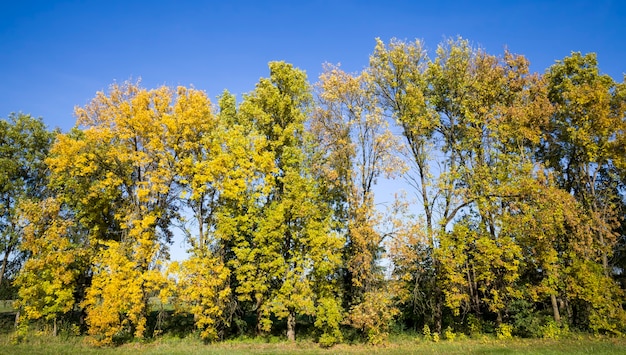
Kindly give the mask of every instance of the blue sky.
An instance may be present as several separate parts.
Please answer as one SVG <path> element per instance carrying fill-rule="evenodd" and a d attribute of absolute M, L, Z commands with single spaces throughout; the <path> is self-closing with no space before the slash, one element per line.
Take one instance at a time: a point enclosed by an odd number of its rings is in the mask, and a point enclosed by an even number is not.
<path fill-rule="evenodd" d="M 74 125 L 73 107 L 85 105 L 100 90 L 106 90 L 111 83 L 140 78 L 144 87 L 185 85 L 205 90 L 213 99 L 225 89 L 238 94 L 251 91 L 259 78 L 268 75 L 267 63 L 272 60 L 285 60 L 306 71 L 311 82 L 316 82 L 324 62 L 341 63 L 345 71 L 357 71 L 366 66 L 377 36 L 386 42 L 393 37 L 409 40 L 423 39 L 431 54 L 443 39 L 459 35 L 495 54 L 500 54 L 505 47 L 530 59 L 533 70 L 542 72 L 551 64 L 575 51 L 597 52 L 601 70 L 621 81 L 626 68 L 626 1 L 428 1 L 236 1 L 117 1 L 2 1 L 0 9 L 0 118 L 6 118 L 10 112 L 22 112 L 43 118 L 50 128 L 58 127 L 66 131 Z"/>

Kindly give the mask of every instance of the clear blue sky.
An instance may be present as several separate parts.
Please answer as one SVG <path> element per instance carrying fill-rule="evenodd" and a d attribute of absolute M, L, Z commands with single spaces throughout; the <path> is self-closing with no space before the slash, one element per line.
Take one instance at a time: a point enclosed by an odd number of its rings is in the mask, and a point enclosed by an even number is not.
<path fill-rule="evenodd" d="M 15 1 L 0 3 L 0 118 L 6 118 L 10 112 L 22 112 L 43 118 L 50 128 L 59 127 L 65 131 L 74 125 L 73 107 L 87 103 L 98 90 L 106 90 L 111 83 L 142 77 L 142 86 L 152 88 L 163 84 L 192 86 L 206 91 L 213 99 L 226 88 L 237 94 L 251 91 L 260 77 L 268 75 L 267 63 L 272 60 L 285 60 L 307 71 L 310 82 L 315 82 L 325 62 L 340 63 L 346 71 L 357 71 L 366 66 L 377 36 L 386 41 L 393 37 L 410 40 L 422 38 L 431 53 L 444 38 L 459 35 L 486 49 L 489 53 L 500 54 L 505 47 L 530 59 L 533 70 L 542 72 L 551 64 L 575 51 L 597 52 L 601 70 L 620 81 L 626 68 L 626 1 L 393 1 L 330 1 L 131 1 L 106 0 L 92 1 Z"/>

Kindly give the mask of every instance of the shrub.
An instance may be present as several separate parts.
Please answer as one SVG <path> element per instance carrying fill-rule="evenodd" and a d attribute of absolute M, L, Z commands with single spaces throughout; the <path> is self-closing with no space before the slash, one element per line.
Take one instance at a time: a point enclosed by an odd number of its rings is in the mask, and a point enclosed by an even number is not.
<path fill-rule="evenodd" d="M 512 337 L 512 331 L 513 327 L 510 324 L 502 323 L 496 328 L 496 335 L 498 339 L 502 340 L 507 339 L 511 339 Z"/>
<path fill-rule="evenodd" d="M 567 325 L 562 326 L 560 325 L 552 319 L 549 319 L 540 329 L 541 333 L 541 337 L 549 339 L 557 339 L 569 332 Z"/>
<path fill-rule="evenodd" d="M 444 331 L 444 338 L 447 340 L 452 341 L 455 339 L 456 335 L 452 328 L 449 325 Z"/>
<path fill-rule="evenodd" d="M 432 337 L 430 327 L 427 325 L 429 324 L 424 324 L 423 330 L 422 331 L 424 338 L 424 340 L 428 341 L 432 340 Z"/>
<path fill-rule="evenodd" d="M 433 342 L 437 343 L 438 341 L 439 343 L 440 337 L 438 332 L 436 332 L 432 334 L 432 338 Z"/>
<path fill-rule="evenodd" d="M 366 293 L 362 302 L 351 309 L 350 313 L 347 319 L 347 323 L 353 327 L 360 330 L 366 335 L 367 339 L 370 344 L 381 344 L 385 342 L 389 334 L 389 329 L 394 318 L 400 311 L 394 306 L 392 301 L 388 294 L 378 291 Z"/>
<path fill-rule="evenodd" d="M 481 334 L 482 332 L 482 328 L 480 320 L 472 314 L 469 314 L 467 318 L 467 329 L 469 333 L 470 336 L 476 336 Z"/>

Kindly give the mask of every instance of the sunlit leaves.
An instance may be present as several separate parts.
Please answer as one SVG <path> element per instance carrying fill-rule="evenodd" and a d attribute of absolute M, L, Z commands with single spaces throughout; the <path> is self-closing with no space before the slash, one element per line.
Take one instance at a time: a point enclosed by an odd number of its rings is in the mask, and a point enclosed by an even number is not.
<path fill-rule="evenodd" d="M 305 123 L 310 112 L 311 96 L 309 85 L 303 72 L 284 62 L 271 62 L 270 77 L 261 79 L 252 93 L 246 95 L 236 114 L 229 103 L 225 115 L 241 129 L 247 129 L 253 144 L 241 146 L 246 151 L 252 152 L 256 163 L 253 170 L 238 170 L 243 173 L 253 171 L 252 175 L 245 173 L 242 181 L 234 186 L 244 193 L 236 197 L 230 192 L 219 218 L 228 218 L 217 228 L 218 235 L 229 239 L 233 256 L 228 264 L 233 268 L 237 284 L 235 291 L 239 300 L 251 303 L 257 315 L 257 330 L 270 331 L 272 324 L 271 314 L 288 322 L 288 338 L 295 339 L 295 315 L 314 315 L 316 309 L 317 293 L 329 295 L 327 273 L 334 273 L 339 261 L 337 254 L 342 242 L 330 229 L 330 208 L 320 194 L 319 182 L 311 169 L 311 152 L 315 149 L 305 129 Z M 324 327 L 332 333 L 337 331 L 336 321 L 331 318 L 324 321 Z M 240 154 L 240 150 L 234 150 L 235 157 Z M 241 132 L 234 131 L 236 138 Z"/>
<path fill-rule="evenodd" d="M 22 325 L 33 319 L 51 323 L 73 312 L 84 315 L 91 341 L 101 345 L 158 334 L 147 319 L 155 300 L 173 304 L 178 315 L 193 317 L 199 337 L 210 342 L 236 331 L 270 332 L 286 321 L 288 339 L 295 339 L 296 320 L 312 322 L 321 345 L 330 346 L 344 339 L 341 324 L 353 327 L 371 343 L 383 343 L 393 321 L 423 329 L 460 325 L 466 318 L 495 321 L 504 335 L 517 330 L 506 324 L 527 317 L 540 324 L 551 307 L 555 326 L 567 325 L 596 332 L 618 333 L 624 330 L 623 291 L 618 281 L 624 274 L 623 222 L 625 173 L 624 122 L 626 88 L 599 71 L 595 56 L 575 53 L 550 67 L 545 75 L 531 73 L 527 58 L 507 51 L 497 57 L 459 37 L 443 42 L 430 58 L 422 41 L 377 40 L 367 68 L 353 75 L 327 64 L 314 91 L 304 72 L 285 62 L 269 63 L 269 75 L 239 99 L 225 90 L 215 107 L 204 92 L 187 87 L 146 89 L 135 83 L 114 84 L 77 111 L 77 127 L 57 137 L 48 155 L 53 134 L 45 131 L 40 121 L 20 114 L 0 123 L 0 229 L 4 250 L 2 275 L 19 244 L 21 255 L 29 257 L 17 279 Z M 403 177 L 418 205 L 397 198 L 385 216 L 375 202 L 375 187 L 382 178 Z M 168 264 L 168 248 L 178 228 L 188 250 L 188 260 Z"/>
<path fill-rule="evenodd" d="M 61 197 L 76 210 L 78 222 L 90 229 L 90 244 L 97 247 L 93 262 L 93 281 L 83 305 L 87 308 L 90 332 L 98 342 L 107 343 L 113 342 L 113 335 L 123 332 L 142 338 L 146 331 L 147 301 L 163 277 L 157 266 L 166 253 L 167 243 L 172 235 L 170 227 L 180 208 L 188 207 L 199 213 L 200 231 L 189 236 L 191 245 L 202 248 L 207 242 L 205 219 L 202 209 L 210 209 L 212 184 L 223 171 L 214 165 L 215 156 L 219 156 L 222 148 L 218 139 L 217 120 L 213 114 L 210 102 L 203 92 L 181 87 L 175 92 L 167 86 L 148 91 L 133 83 L 114 84 L 108 93 L 98 93 L 92 102 L 83 108 L 77 108 L 78 124 L 84 128 L 59 137 L 53 149 L 49 163 L 52 173 L 52 186 L 58 187 Z M 123 303 L 116 298 L 118 287 L 129 293 Z M 179 199 L 186 194 L 188 203 L 181 204 Z"/>
<path fill-rule="evenodd" d="M 231 291 L 228 282 L 230 271 L 217 257 L 197 252 L 188 259 L 180 263 L 174 263 L 171 269 L 173 277 L 177 280 L 174 295 L 179 311 L 188 312 L 194 315 L 195 325 L 200 331 L 200 337 L 210 342 L 218 339 L 220 332 L 227 321 L 227 304 Z"/>
<path fill-rule="evenodd" d="M 34 320 L 42 318 L 46 320 L 52 320 L 64 315 L 73 310 L 76 301 L 74 297 L 79 276 L 86 265 L 90 251 L 75 240 L 69 238 L 72 234 L 73 221 L 64 217 L 62 208 L 58 201 L 51 197 L 40 202 L 32 201 L 23 201 L 20 205 L 20 217 L 23 228 L 23 241 L 21 245 L 22 250 L 32 255 L 25 263 L 16 280 L 16 284 L 19 288 L 17 306 L 24 310 L 24 320 Z"/>
<path fill-rule="evenodd" d="M 0 279 L 0 289 L 6 297 L 13 297 L 6 293 L 8 289 L 7 274 L 13 279 L 21 263 L 21 257 L 20 245 L 23 233 L 18 222 L 18 206 L 21 199 L 41 199 L 46 193 L 45 187 L 46 181 L 46 168 L 44 162 L 55 135 L 56 134 L 47 130 L 42 120 L 23 114 L 11 114 L 7 120 L 0 120 L 0 250 L 1 254 Z"/>

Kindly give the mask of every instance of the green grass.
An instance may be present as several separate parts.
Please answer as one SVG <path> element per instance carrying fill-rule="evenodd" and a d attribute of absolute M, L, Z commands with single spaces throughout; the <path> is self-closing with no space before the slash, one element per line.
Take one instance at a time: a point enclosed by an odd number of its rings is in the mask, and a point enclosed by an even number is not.
<path fill-rule="evenodd" d="M 56 337 L 32 335 L 24 344 L 12 345 L 10 335 L 0 335 L 0 354 L 136 354 L 226 354 L 230 355 L 243 354 L 394 354 L 460 354 L 464 355 L 479 354 L 626 354 L 626 338 L 615 338 L 584 336 L 572 336 L 561 340 L 529 339 L 496 340 L 492 338 L 459 340 L 451 342 L 443 341 L 436 343 L 407 338 L 395 339 L 386 346 L 339 345 L 329 349 L 323 349 L 313 342 L 307 341 L 299 341 L 295 343 L 279 342 L 275 343 L 260 339 L 236 340 L 213 344 L 204 344 L 196 339 L 163 338 L 147 343 L 133 343 L 111 348 L 96 348 L 88 346 L 81 337 Z"/>
<path fill-rule="evenodd" d="M 13 300 L 0 300 L 0 313 L 15 312 L 15 308 L 13 306 Z"/>

